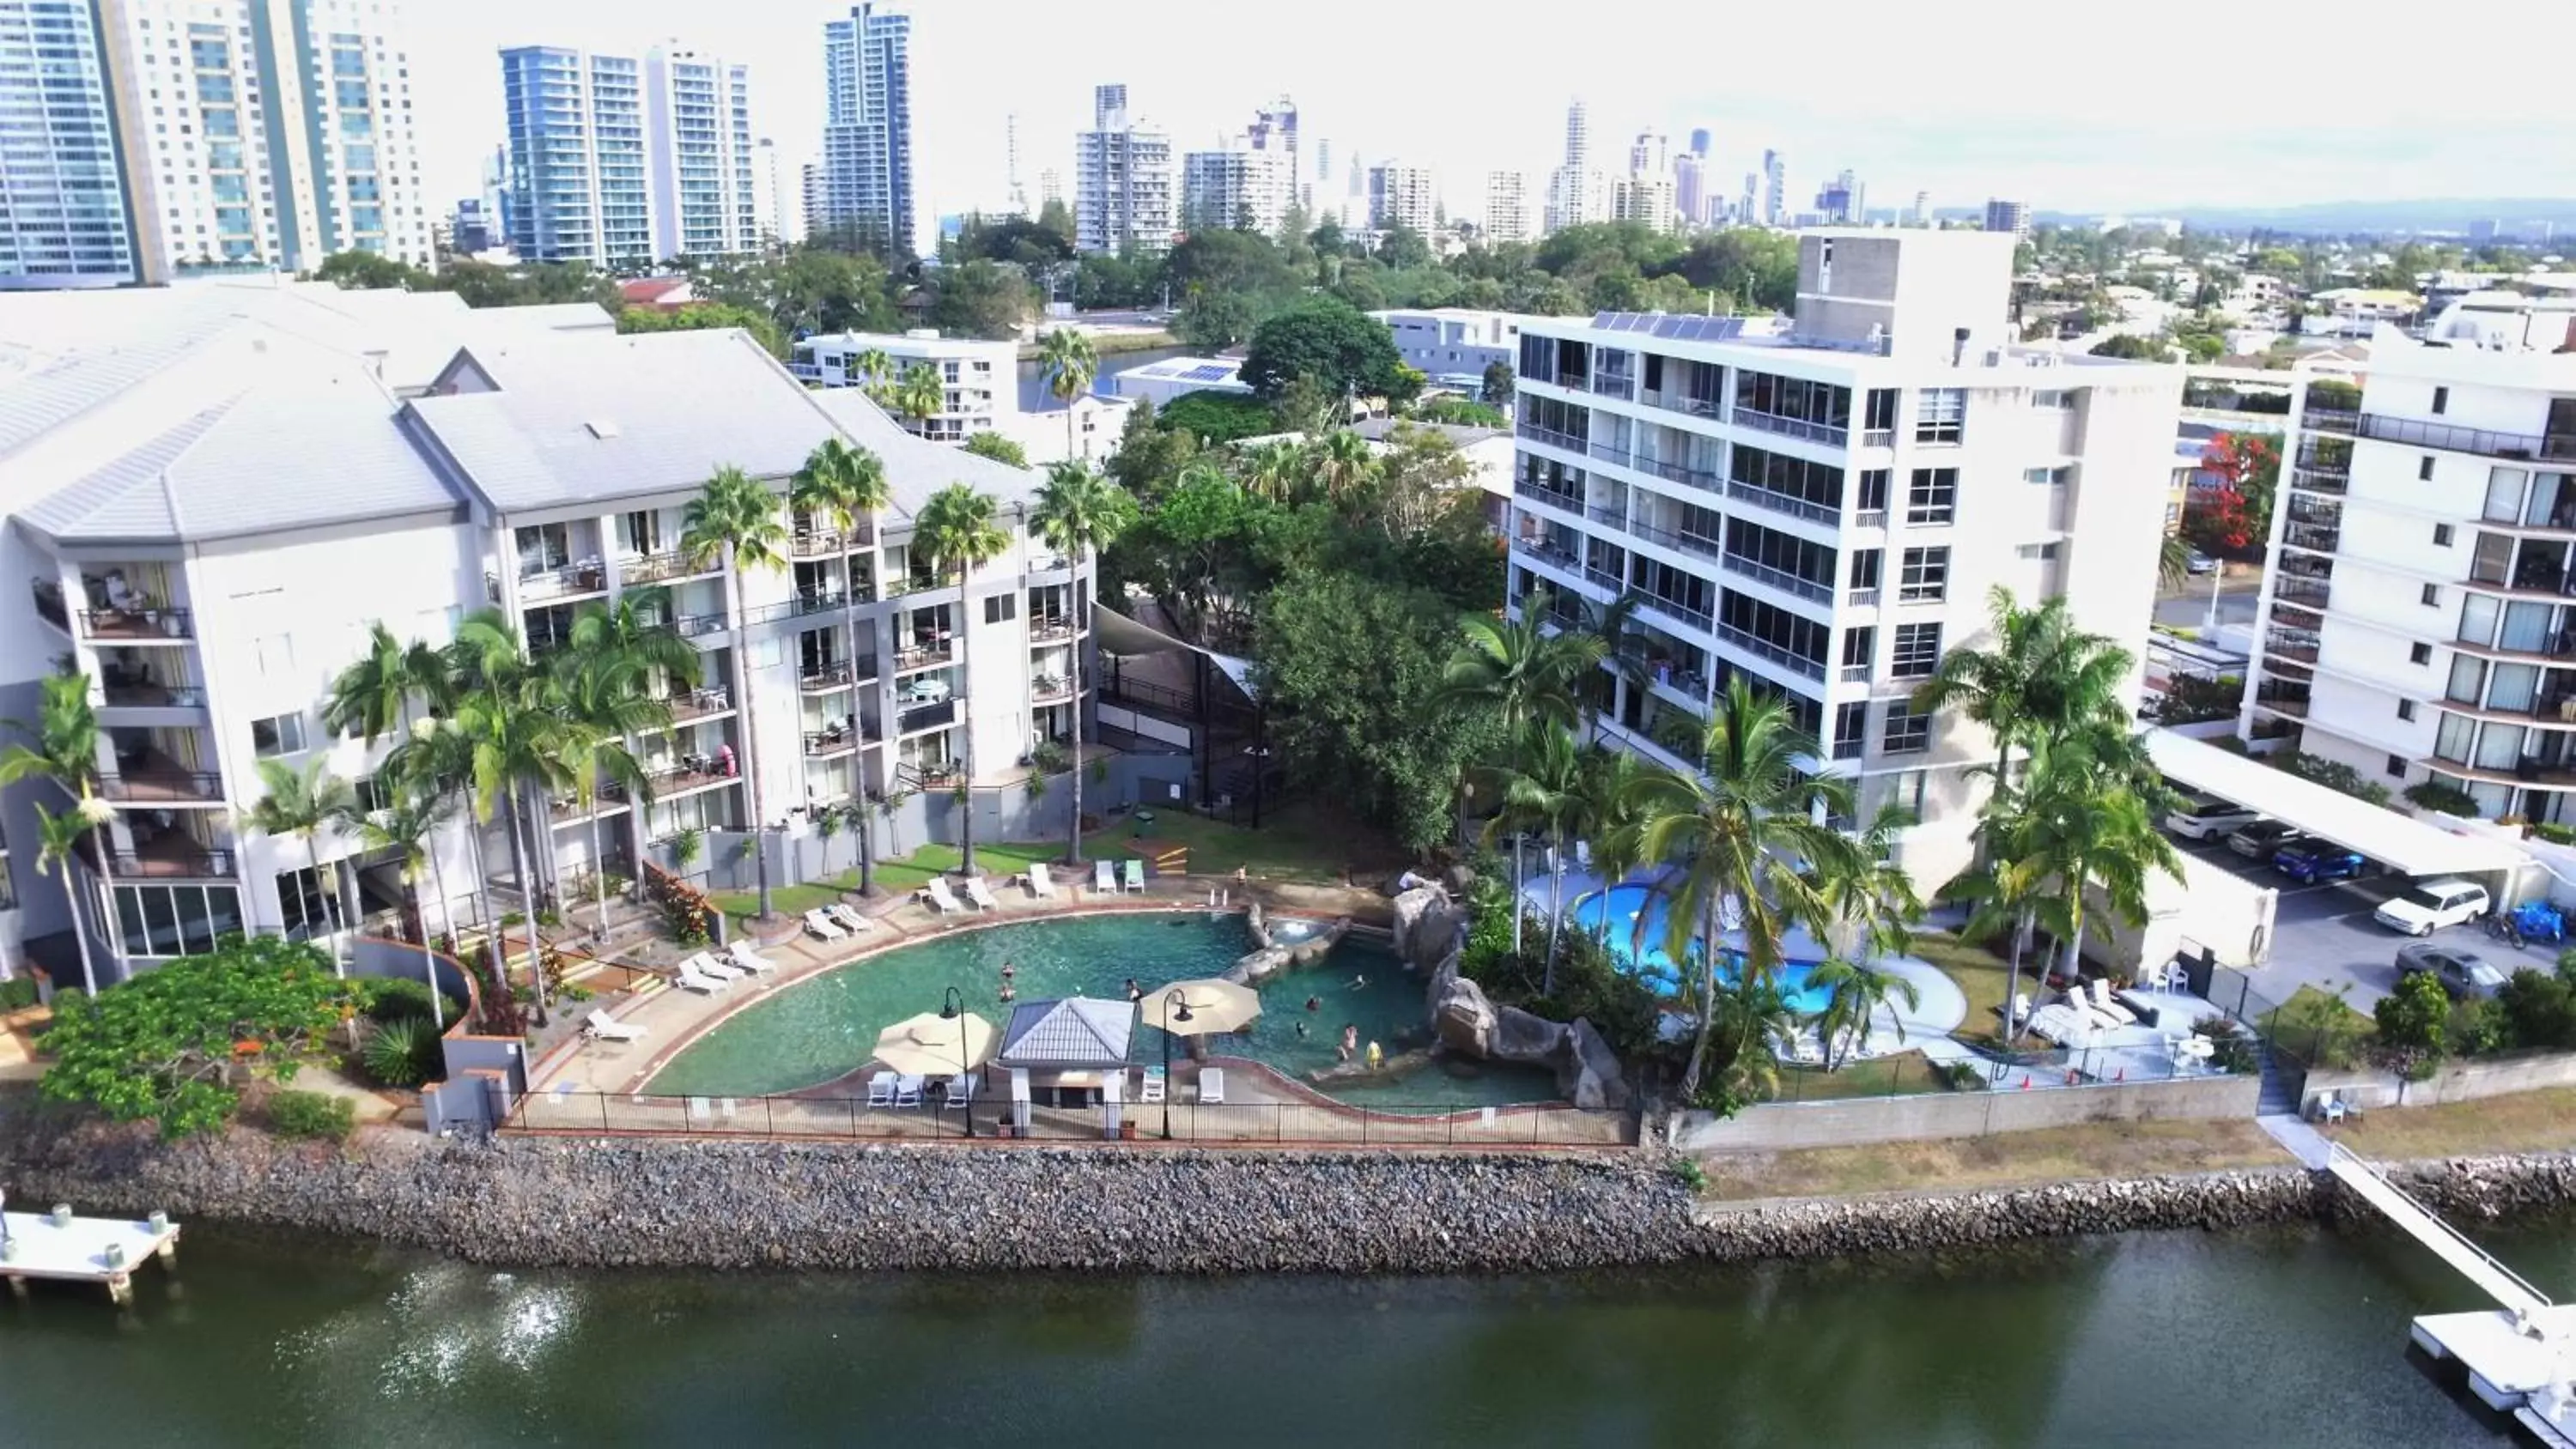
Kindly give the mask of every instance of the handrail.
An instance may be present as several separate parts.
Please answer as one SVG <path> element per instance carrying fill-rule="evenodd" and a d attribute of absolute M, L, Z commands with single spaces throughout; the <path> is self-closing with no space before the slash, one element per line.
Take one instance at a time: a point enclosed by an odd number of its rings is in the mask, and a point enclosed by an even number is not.
<path fill-rule="evenodd" d="M 2459 1231 L 2387 1176 L 2377 1165 L 2353 1152 L 2339 1142 L 2328 1142 L 2328 1161 L 2330 1165 L 2348 1162 L 2375 1181 L 2399 1201 L 2419 1215 L 2450 1242 L 2462 1248 L 2513 1286 L 2533 1298 L 2543 1307 L 2553 1306 L 2553 1300 L 2517 1272 Z"/>

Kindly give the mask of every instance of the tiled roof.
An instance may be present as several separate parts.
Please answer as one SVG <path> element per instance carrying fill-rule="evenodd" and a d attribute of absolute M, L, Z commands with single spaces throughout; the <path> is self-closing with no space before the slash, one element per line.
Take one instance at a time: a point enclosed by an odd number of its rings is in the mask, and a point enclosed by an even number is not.
<path fill-rule="evenodd" d="M 1002 1065 L 1082 1067 L 1125 1064 L 1138 1015 L 1135 1004 L 1076 997 L 1018 1004 L 1013 1011 L 998 1058 Z"/>

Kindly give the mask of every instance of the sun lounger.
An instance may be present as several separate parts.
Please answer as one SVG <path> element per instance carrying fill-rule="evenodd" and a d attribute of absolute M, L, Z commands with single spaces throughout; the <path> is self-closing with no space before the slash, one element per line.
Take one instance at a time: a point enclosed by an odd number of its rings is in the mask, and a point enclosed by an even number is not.
<path fill-rule="evenodd" d="M 893 1105 L 898 1108 L 919 1108 L 922 1104 L 925 1079 L 920 1075 L 903 1075 L 897 1077 Z"/>
<path fill-rule="evenodd" d="M 730 981 L 707 973 L 700 969 L 700 958 L 693 958 L 680 965 L 677 982 L 682 988 L 705 994 L 719 993 L 728 989 Z"/>
<path fill-rule="evenodd" d="M 2135 1013 L 2113 999 L 2109 979 L 2096 977 L 2090 984 L 2090 1004 L 2096 1012 L 2109 1018 L 2117 1026 L 2135 1025 L 2138 1019 Z"/>
<path fill-rule="evenodd" d="M 730 981 L 742 978 L 748 973 L 712 953 L 700 953 L 688 963 L 703 975 L 722 981 Z"/>
<path fill-rule="evenodd" d="M 2029 1033 L 2059 1046 L 2085 1045 L 2095 1030 L 2092 1018 L 2063 1003 L 2053 1003 L 2033 1011 L 2027 1026 Z"/>
<path fill-rule="evenodd" d="M 619 1022 L 609 1016 L 602 1010 L 595 1008 L 589 1011 L 585 1021 L 585 1033 L 595 1039 L 606 1042 L 631 1042 L 640 1040 L 648 1033 L 646 1028 Z"/>
<path fill-rule="evenodd" d="M 1198 1101 L 1203 1104 L 1222 1104 L 1224 1100 L 1224 1070 L 1219 1068 L 1205 1067 L 1198 1073 Z"/>
<path fill-rule="evenodd" d="M 1093 887 L 1095 891 L 1114 894 L 1117 890 L 1115 868 L 1110 861 L 1103 859 L 1095 862 L 1094 880 Z"/>
<path fill-rule="evenodd" d="M 998 909 L 998 902 L 988 886 L 981 877 L 969 876 L 964 879 L 963 886 L 966 897 L 980 910 Z"/>
<path fill-rule="evenodd" d="M 950 1107 L 964 1107 L 972 1101 L 972 1078 L 965 1073 L 949 1076 L 945 1084 L 944 1091 L 945 1104 Z"/>
<path fill-rule="evenodd" d="M 940 915 L 959 912 L 964 909 L 950 889 L 944 877 L 934 876 L 925 884 L 924 893 Z"/>
<path fill-rule="evenodd" d="M 2014 998 L 2012 1006 L 2012 1017 L 2008 1025 L 2016 1028 L 2028 1022 L 2034 1009 L 2028 993 L 2018 993 Z"/>
<path fill-rule="evenodd" d="M 1030 891 L 1033 897 L 1044 899 L 1052 898 L 1055 894 L 1050 872 L 1043 862 L 1034 862 L 1030 865 L 1028 875 Z"/>
<path fill-rule="evenodd" d="M 879 1071 L 870 1077 L 867 1105 L 871 1107 L 890 1107 L 895 1103 L 896 1075 L 889 1071 Z"/>
<path fill-rule="evenodd" d="M 836 902 L 823 909 L 831 918 L 850 931 L 861 933 L 872 931 L 875 925 L 873 920 L 846 902 Z"/>
<path fill-rule="evenodd" d="M 848 933 L 820 907 L 806 911 L 802 917 L 805 930 L 819 939 L 830 941 L 840 940 Z"/>
<path fill-rule="evenodd" d="M 761 955 L 753 949 L 747 939 L 737 938 L 729 945 L 726 958 L 730 963 L 744 972 L 754 976 L 764 975 L 777 969 L 777 963 Z"/>
<path fill-rule="evenodd" d="M 1139 1099 L 1140 1103 L 1165 1103 L 1168 1081 L 1162 1070 L 1158 1068 L 1147 1068 L 1143 1076 Z"/>
<path fill-rule="evenodd" d="M 1144 863 L 1139 859 L 1130 857 L 1122 863 L 1122 883 L 1124 891 L 1134 893 L 1142 893 L 1145 889 Z"/>

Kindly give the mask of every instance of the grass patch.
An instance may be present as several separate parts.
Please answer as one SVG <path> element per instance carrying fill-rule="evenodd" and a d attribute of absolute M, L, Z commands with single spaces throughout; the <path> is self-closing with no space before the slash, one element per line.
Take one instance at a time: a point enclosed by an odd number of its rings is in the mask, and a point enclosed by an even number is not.
<path fill-rule="evenodd" d="M 856 872 L 850 872 L 839 878 L 847 886 L 828 882 L 773 886 L 771 893 L 774 911 L 782 916 L 800 916 L 806 911 L 841 899 L 844 888 L 855 885 Z M 722 914 L 738 922 L 750 920 L 757 914 L 759 894 L 755 891 L 712 892 L 711 899 Z"/>
<path fill-rule="evenodd" d="M 1906 1051 L 1880 1057 L 1858 1060 L 1830 1071 L 1819 1068 L 1783 1066 L 1780 1089 L 1772 1100 L 1789 1103 L 1926 1093 L 1946 1089 L 1944 1083 L 1932 1075 L 1928 1062 L 1919 1051 Z"/>
<path fill-rule="evenodd" d="M 2372 1109 L 2360 1119 L 2322 1129 L 2338 1141 L 2367 1157 L 2402 1160 L 2499 1152 L 2524 1152 L 2576 1148 L 2576 1088 L 2554 1088 L 2432 1106 Z"/>
<path fill-rule="evenodd" d="M 1967 1001 L 1967 1015 L 1953 1035 L 1957 1040 L 1987 1046 L 2001 1046 L 2002 1010 L 2009 992 L 2007 960 L 1983 947 L 1971 944 L 1947 933 L 1927 932 L 1916 934 L 1910 953 L 1938 968 L 1958 986 Z M 2033 971 L 2026 961 L 2022 975 L 2022 991 L 2033 992 Z"/>
<path fill-rule="evenodd" d="M 1917 1189 L 1968 1189 L 2075 1180 L 2215 1171 L 2232 1168 L 2295 1165 L 2295 1159 L 2251 1121 L 2108 1122 L 1953 1140 L 1888 1143 L 1767 1153 L 1714 1153 L 1698 1156 L 1708 1182 L 1706 1196 L 1723 1200 L 1846 1195 Z"/>

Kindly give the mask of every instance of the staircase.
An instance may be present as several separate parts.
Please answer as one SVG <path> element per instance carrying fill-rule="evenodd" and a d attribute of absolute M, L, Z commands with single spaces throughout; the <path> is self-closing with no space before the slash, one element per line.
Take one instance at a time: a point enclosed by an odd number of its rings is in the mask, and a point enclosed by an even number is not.
<path fill-rule="evenodd" d="M 2261 1048 L 2261 1073 L 2257 1117 L 2281 1115 L 2297 1116 L 2300 1108 L 2305 1074 L 2304 1066 L 2275 1052 L 2269 1045 Z"/>

